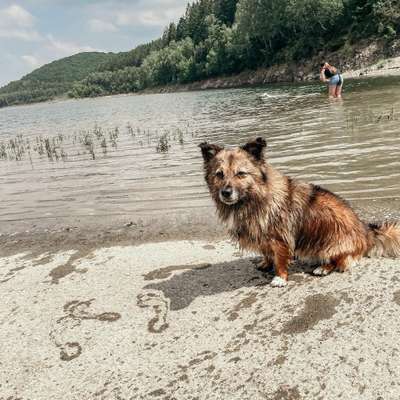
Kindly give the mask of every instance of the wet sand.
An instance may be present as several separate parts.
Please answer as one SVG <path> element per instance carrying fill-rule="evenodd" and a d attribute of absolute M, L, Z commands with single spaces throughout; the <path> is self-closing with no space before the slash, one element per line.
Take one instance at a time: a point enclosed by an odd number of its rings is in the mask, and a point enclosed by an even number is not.
<path fill-rule="evenodd" d="M 96 249 L 117 246 L 129 246 L 152 242 L 156 242 L 180 240 L 222 240 L 227 239 L 226 228 L 219 223 L 214 207 L 197 208 L 173 213 L 157 213 L 132 216 L 104 216 L 44 219 L 31 219 L 0 224 L 0 256 L 10 256 L 22 253 L 28 253 L 32 255 L 39 255 L 45 253 L 53 253 L 61 251 L 78 250 L 81 255 L 89 254 Z M 389 219 L 400 219 L 400 201 L 397 197 L 391 200 L 361 201 L 351 204 L 363 221 L 374 222 Z"/>
<path fill-rule="evenodd" d="M 0 285 L 3 300 L 0 305 L 0 341 L 4 350 L 0 355 L 0 399 L 183 399 L 289 399 L 397 399 L 400 388 L 400 353 L 399 336 L 400 289 L 399 260 L 365 259 L 345 274 L 334 273 L 324 278 L 313 277 L 310 266 L 292 264 L 289 287 L 279 289 L 270 287 L 271 275 L 259 272 L 254 268 L 255 255 L 242 253 L 226 239 L 225 231 L 217 222 L 212 208 L 176 215 L 94 220 L 29 221 L 2 228 L 0 239 Z M 400 217 L 398 200 L 382 203 L 357 205 L 362 216 L 369 221 Z"/>

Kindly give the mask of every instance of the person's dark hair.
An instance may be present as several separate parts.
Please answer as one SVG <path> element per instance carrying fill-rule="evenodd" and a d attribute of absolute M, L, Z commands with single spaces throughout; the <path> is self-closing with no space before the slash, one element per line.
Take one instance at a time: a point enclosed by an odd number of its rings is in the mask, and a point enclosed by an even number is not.
<path fill-rule="evenodd" d="M 324 68 L 325 62 L 322 62 L 320 65 L 321 69 L 323 66 Z"/>

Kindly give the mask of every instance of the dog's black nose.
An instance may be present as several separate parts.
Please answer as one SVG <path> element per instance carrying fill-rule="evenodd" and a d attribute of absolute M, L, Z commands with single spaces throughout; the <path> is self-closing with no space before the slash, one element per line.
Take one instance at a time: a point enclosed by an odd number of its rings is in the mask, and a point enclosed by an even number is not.
<path fill-rule="evenodd" d="M 225 198 L 230 198 L 233 192 L 232 188 L 230 187 L 226 187 L 221 190 L 221 195 Z"/>

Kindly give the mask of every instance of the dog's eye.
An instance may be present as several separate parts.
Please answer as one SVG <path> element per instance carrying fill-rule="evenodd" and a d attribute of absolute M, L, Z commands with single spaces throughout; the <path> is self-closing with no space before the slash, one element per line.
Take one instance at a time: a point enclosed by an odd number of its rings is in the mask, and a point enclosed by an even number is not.
<path fill-rule="evenodd" d="M 240 178 L 246 177 L 248 174 L 247 172 L 243 171 L 239 171 L 236 175 Z"/>
<path fill-rule="evenodd" d="M 217 178 L 222 179 L 224 178 L 224 174 L 223 171 L 219 171 L 215 174 Z"/>

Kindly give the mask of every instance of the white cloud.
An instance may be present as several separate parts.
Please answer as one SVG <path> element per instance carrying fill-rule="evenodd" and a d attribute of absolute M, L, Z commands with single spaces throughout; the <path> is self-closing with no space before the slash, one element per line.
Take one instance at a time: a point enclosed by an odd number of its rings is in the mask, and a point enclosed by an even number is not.
<path fill-rule="evenodd" d="M 54 56 L 61 56 L 63 57 L 72 55 L 78 53 L 83 52 L 87 52 L 102 51 L 102 50 L 94 48 L 90 46 L 83 46 L 76 43 L 63 41 L 55 39 L 52 34 L 46 35 L 46 46 L 48 50 L 52 51 Z"/>
<path fill-rule="evenodd" d="M 110 24 L 116 28 L 144 28 L 160 28 L 161 30 L 171 22 L 179 19 L 184 13 L 188 0 L 118 0 L 104 1 L 101 7 L 98 3 L 89 5 L 87 9 L 93 20 L 100 21 L 104 24 Z"/>
<path fill-rule="evenodd" d="M 30 42 L 34 41 L 38 41 L 42 38 L 41 37 L 36 31 L 30 31 L 22 29 L 5 29 L 0 27 L 0 38 L 18 39 L 19 40 Z"/>
<path fill-rule="evenodd" d="M 7 19 L 10 25 L 15 24 L 22 27 L 32 27 L 34 24 L 34 16 L 22 7 L 16 4 L 14 4 L 0 11 L 0 16 L 4 17 L 3 22 L 2 20 L 3 24 Z M 1 25 L 1 19 L 0 22 Z"/>
<path fill-rule="evenodd" d="M 113 23 L 106 21 L 105 21 L 98 19 L 90 19 L 89 22 L 89 27 L 91 31 L 99 33 L 108 32 L 114 32 L 118 31 L 118 29 Z"/>
<path fill-rule="evenodd" d="M 37 68 L 44 64 L 38 60 L 37 57 L 36 57 L 32 55 L 25 55 L 21 56 L 21 58 L 27 65 L 33 68 Z"/>
<path fill-rule="evenodd" d="M 16 39 L 24 41 L 36 41 L 40 40 L 40 34 L 34 29 L 35 19 L 31 13 L 19 5 L 14 4 L 0 10 L 0 37 L 5 38 Z"/>
<path fill-rule="evenodd" d="M 175 20 L 179 18 L 182 14 L 182 7 L 179 7 L 164 9 L 161 7 L 156 7 L 153 9 L 149 9 L 145 8 L 136 10 L 126 10 L 116 11 L 114 15 L 117 25 L 124 26 L 133 25 L 148 26 L 159 27 L 163 27 Z"/>

